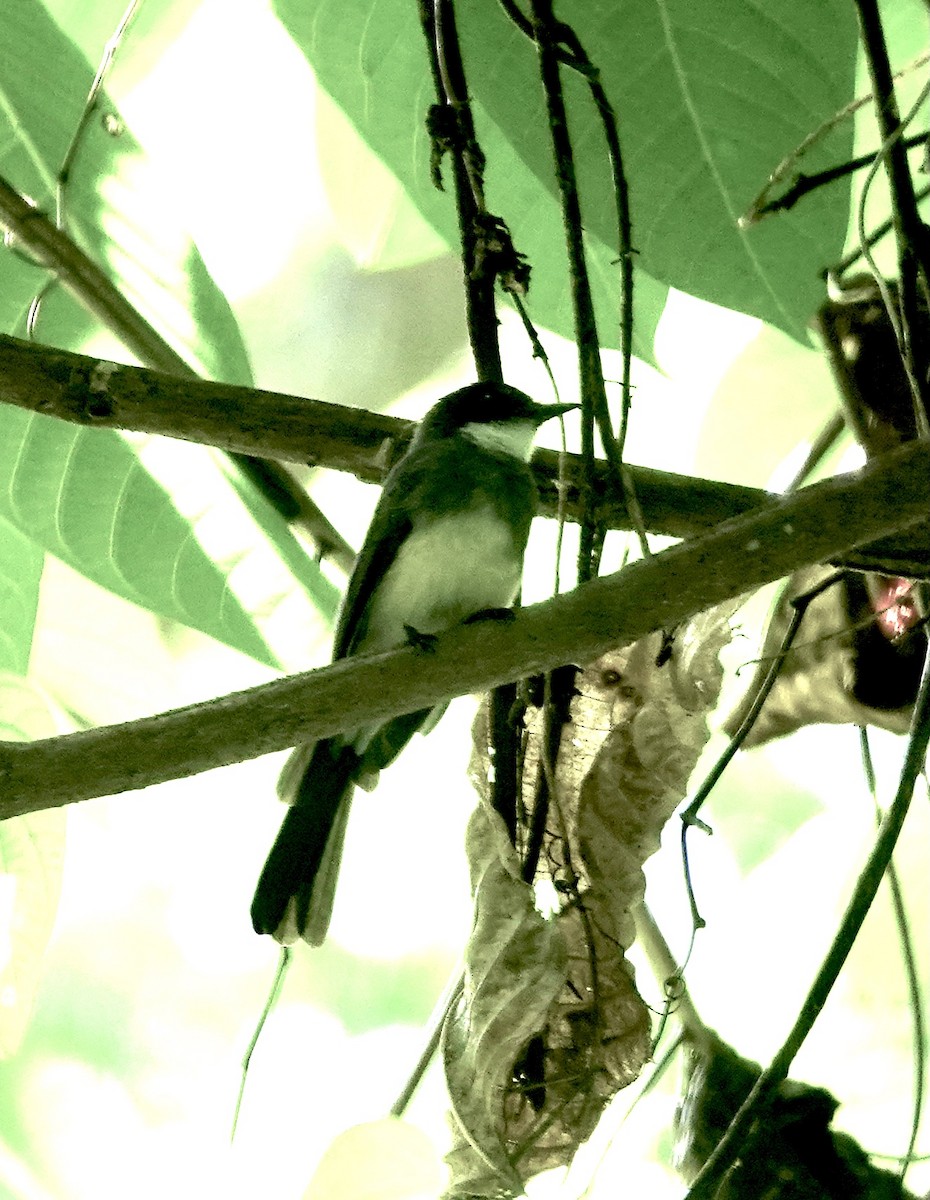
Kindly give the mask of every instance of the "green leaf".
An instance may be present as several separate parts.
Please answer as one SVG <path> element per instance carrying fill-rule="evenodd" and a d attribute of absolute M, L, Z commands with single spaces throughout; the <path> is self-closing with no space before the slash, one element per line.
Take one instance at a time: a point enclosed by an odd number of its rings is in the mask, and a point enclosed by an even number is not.
<path fill-rule="evenodd" d="M 331 622 L 335 615 L 341 596 L 339 589 L 322 573 L 317 562 L 311 559 L 288 525 L 256 487 L 226 460 L 228 468 L 225 472 L 228 482 L 251 515 L 257 527 L 275 550 L 280 560 L 292 574 L 294 580 L 303 588 L 318 612 Z"/>
<path fill-rule="evenodd" d="M 104 587 L 163 616 L 188 624 L 272 666 L 276 660 L 231 589 L 224 572 L 207 556 L 196 537 L 196 532 L 140 463 L 134 451 L 119 434 L 105 430 L 89 431 L 17 408 L 0 405 L 0 515 L 26 537 Z"/>
<path fill-rule="evenodd" d="M 45 557 L 43 550 L 34 541 L 0 518 L 0 671 L 22 676 L 27 672 L 37 611 L 39 588 Z"/>
<path fill-rule="evenodd" d="M 855 12 L 844 0 L 783 0 L 776 8 L 726 0 L 590 0 L 564 11 L 597 69 L 617 115 L 626 175 L 629 184 L 637 262 L 653 278 L 697 296 L 762 318 L 805 342 L 807 319 L 823 296 L 818 271 L 839 256 L 845 235 L 849 210 L 849 182 L 819 191 L 790 212 L 743 231 L 736 224 L 784 156 L 853 97 L 857 44 Z M 459 23 L 470 87 L 539 181 L 551 192 L 555 188 L 545 110 L 533 45 L 513 29 L 500 6 L 462 5 Z M 611 179 L 603 152 L 599 122 L 581 77 L 563 69 L 571 135 L 576 148 L 586 228 L 610 245 L 614 220 Z M 808 172 L 849 158 L 854 130 L 849 122 L 803 165 Z"/>
<path fill-rule="evenodd" d="M 785 0 L 776 11 L 732 0 L 638 0 L 619 6 L 612 0 L 590 0 L 566 13 L 598 70 L 617 114 L 632 207 L 634 245 L 637 251 L 636 353 L 650 346 L 667 285 L 761 318 L 806 341 L 806 321 L 822 296 L 819 270 L 839 255 L 850 211 L 848 181 L 817 192 L 793 210 L 745 231 L 736 224 L 776 166 L 802 139 L 852 98 L 856 56 L 855 14 L 843 0 Z M 535 50 L 497 5 L 462 5 L 457 19 L 480 140 L 487 156 L 489 206 L 509 221 L 517 244 L 535 266 L 531 299 L 543 324 L 569 333 L 566 280 L 548 127 Z M 452 246 L 457 243 L 451 201 L 430 189 L 424 115 L 434 99 L 414 7 L 392 0 L 318 3 L 310 14 L 299 0 L 276 0 L 274 8 L 312 63 L 322 83 L 408 190 L 422 213 Z M 589 244 L 601 246 L 607 264 L 617 256 L 612 188 L 600 124 L 586 85 L 576 73 L 562 70 Z M 807 171 L 848 158 L 854 132 L 850 121 L 803 163 Z M 601 266 L 598 300 L 615 307 L 616 279 Z M 605 344 L 617 345 L 616 323 L 608 318 L 601 329 Z"/>
<path fill-rule="evenodd" d="M 68 430 L 3 412 L 0 488 L 9 490 L 0 507 L 18 529 L 103 586 L 158 613 L 185 622 L 269 663 L 275 660 L 231 590 L 222 569 L 198 543 L 167 491 L 133 462 L 133 450 L 124 439 L 98 431 Z M 104 94 L 86 128 L 68 182 L 65 208 L 67 229 L 173 348 L 202 375 L 247 385 L 252 379 L 245 348 L 227 301 L 211 279 L 176 210 L 175 202 Z M 0 0 L 4 32 L 0 53 L 0 171 L 46 210 L 51 210 L 55 179 L 79 120 L 93 76 L 92 68 L 37 2 Z M 253 514 L 251 531 L 240 524 L 243 543 L 225 556 L 234 563 L 252 551 L 256 528 L 269 538 L 286 573 L 281 591 L 300 585 L 328 618 L 335 607 L 334 589 L 299 546 L 286 523 L 255 490 L 232 486 L 213 469 L 215 505 L 245 503 Z M 42 302 L 37 333 L 45 341 L 80 349 L 95 330 L 94 320 L 58 286 Z M 14 253 L 0 251 L 0 322 L 13 330 L 48 274 Z M 39 76 L 49 85 L 35 88 Z M 180 13 L 170 4 L 175 24 Z"/>
<path fill-rule="evenodd" d="M 64 854 L 66 813 L 62 808 L 7 819 L 0 823 L 0 941 L 7 953 L 0 954 L 0 1059 L 14 1056 L 28 1027 L 35 995 L 41 979 L 43 955 L 52 931 L 60 892 Z M 52 736 L 61 731 L 46 698 L 34 687 L 16 676 L 0 673 L 0 741 L 26 741 Z"/>
<path fill-rule="evenodd" d="M 313 67 L 317 77 L 375 153 L 398 178 L 422 216 L 450 247 L 458 248 L 457 218 L 451 192 L 440 192 L 431 184 L 430 147 L 424 124 L 428 108 L 435 100 L 423 37 L 413 5 L 390 0 L 322 0 L 310 10 L 301 0 L 275 0 L 274 10 Z M 572 337 L 571 307 L 559 208 L 553 196 L 542 189 L 490 108 L 481 89 L 474 89 L 478 136 L 488 160 L 487 186 L 489 207 L 509 224 L 518 249 L 528 256 L 533 268 L 529 301 L 530 316 L 542 326 Z M 591 250 L 597 261 L 591 282 L 602 317 L 601 338 L 605 346 L 618 346 L 618 272 L 608 265 L 618 257 L 612 233 L 605 238 L 592 237 Z M 651 360 L 652 339 L 668 293 L 666 287 L 638 270 L 634 329 L 637 355 Z M 500 47 L 482 38 L 479 52 L 492 65 L 500 60 Z M 520 43 L 521 37 L 515 31 L 507 36 Z M 397 248 L 394 244 L 392 264 L 397 264 Z"/>
<path fill-rule="evenodd" d="M 252 382 L 248 359 L 238 326 L 226 300 L 209 275 L 184 225 L 169 183 L 154 171 L 106 95 L 101 94 L 86 126 L 70 172 L 65 195 L 65 226 L 81 247 L 108 273 L 118 289 L 178 352 L 201 374 L 241 384 Z M 0 42 L 0 172 L 47 213 L 55 212 L 55 182 L 81 116 L 94 76 L 93 68 L 55 24 L 38 0 L 0 0 L 0 24 L 5 32 Z M 22 332 L 24 312 L 49 275 L 13 252 L 0 252 L 0 320 L 4 329 Z M 75 300 L 57 291 L 54 302 L 42 304 L 36 334 L 46 342 L 79 350 L 93 325 Z"/>

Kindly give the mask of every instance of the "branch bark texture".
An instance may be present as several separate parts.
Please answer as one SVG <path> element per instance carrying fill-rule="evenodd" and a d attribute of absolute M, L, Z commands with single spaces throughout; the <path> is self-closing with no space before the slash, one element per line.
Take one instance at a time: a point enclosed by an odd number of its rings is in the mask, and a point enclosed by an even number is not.
<path fill-rule="evenodd" d="M 291 395 L 194 379 L 183 380 L 138 366 L 113 363 L 0 335 L 0 401 L 88 427 L 125 429 L 179 438 L 249 455 L 347 471 L 366 482 L 379 483 L 412 436 L 413 423 L 388 416 Z M 761 489 L 678 475 L 636 466 L 627 466 L 648 531 L 684 539 L 706 532 L 722 522 L 775 500 L 773 495 Z M 841 564 L 924 578 L 930 566 L 926 535 L 883 539 L 843 557 Z M 630 529 L 630 522 L 624 497 L 613 484 L 606 464 L 598 461 L 594 475 L 596 517 L 606 528 Z M 559 455 L 542 449 L 533 458 L 542 515 L 555 516 L 559 513 Z M 562 481 L 565 519 L 580 520 L 586 477 L 580 456 L 565 455 Z"/>
<path fill-rule="evenodd" d="M 434 653 L 407 648 L 375 657 L 344 660 L 322 669 L 146 719 L 27 744 L 0 743 L 0 818 L 137 788 L 259 756 L 310 739 L 433 705 L 450 697 L 484 690 L 569 662 L 586 663 L 611 648 L 623 646 L 656 629 L 672 627 L 705 608 L 778 579 L 807 564 L 840 555 L 853 546 L 925 520 L 930 489 L 930 445 L 916 441 L 856 472 L 817 484 L 723 524 L 706 535 L 678 545 L 547 602 L 521 610 L 512 623 L 480 623 L 455 629 L 441 638 Z"/>

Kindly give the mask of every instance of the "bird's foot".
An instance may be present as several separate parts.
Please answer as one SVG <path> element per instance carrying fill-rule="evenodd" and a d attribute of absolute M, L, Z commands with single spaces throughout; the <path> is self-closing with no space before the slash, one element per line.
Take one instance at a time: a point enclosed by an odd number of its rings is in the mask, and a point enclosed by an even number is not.
<path fill-rule="evenodd" d="M 435 650 L 438 639 L 436 634 L 422 632 L 418 630 L 413 626 L 409 624 L 404 624 L 404 630 L 407 640 L 407 644 L 417 649 L 431 653 Z"/>

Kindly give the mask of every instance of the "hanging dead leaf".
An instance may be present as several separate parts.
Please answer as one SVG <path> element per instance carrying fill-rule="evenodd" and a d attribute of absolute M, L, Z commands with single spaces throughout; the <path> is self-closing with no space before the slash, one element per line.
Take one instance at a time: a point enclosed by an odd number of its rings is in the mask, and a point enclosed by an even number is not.
<path fill-rule="evenodd" d="M 463 995 L 444 1025 L 442 1052 L 450 1099 L 454 1144 L 448 1160 L 450 1172 L 449 1198 L 515 1196 L 522 1193 L 522 1179 L 514 1164 L 517 1146 L 506 1116 L 506 1096 L 512 1084 L 513 1066 L 531 1037 L 543 1026 L 549 1008 L 563 986 L 566 974 L 566 949 L 560 930 L 535 909 L 532 890 L 520 878 L 520 865 L 501 818 L 483 801 L 470 819 L 467 841 L 476 919 L 466 953 Z"/>
<path fill-rule="evenodd" d="M 545 708 L 529 713 L 517 840 L 523 861 L 535 864 L 534 883 L 552 888 L 561 910 L 548 927 L 558 935 L 563 957 L 562 979 L 535 1023 L 522 1021 L 519 1036 L 503 1042 L 509 1014 L 498 999 L 496 1031 L 485 1019 L 478 1023 L 483 1039 L 494 1045 L 495 1096 L 481 1077 L 490 1053 L 470 1056 L 471 1072 L 459 1072 L 455 1080 L 477 1090 L 484 1127 L 497 1131 L 493 1156 L 480 1140 L 482 1175 L 477 1170 L 449 1196 L 505 1196 L 541 1170 L 567 1164 L 593 1131 L 609 1098 L 636 1078 L 650 1055 L 650 1018 L 624 953 L 634 939 L 632 911 L 644 897 L 643 861 L 658 848 L 662 826 L 685 794 L 688 780 L 708 736 L 706 715 L 716 702 L 722 673 L 717 656 L 728 637 L 730 608 L 696 620 L 674 638 L 670 657 L 660 656 L 661 634 L 605 656 L 579 675 L 554 768 L 547 763 L 539 748 L 549 742 Z M 486 792 L 489 770 L 484 722 L 478 721 L 471 777 Z M 452 1030 L 461 1060 L 468 1058 L 469 988 Z M 495 924 L 477 894 L 476 917 L 493 939 Z M 524 890 L 518 906 L 525 919 L 532 894 L 528 883 L 519 883 Z M 460 1143 L 450 1160 L 455 1170 L 465 1155 Z M 513 859 L 512 886 L 520 880 L 520 858 Z M 467 1102 L 454 1096 L 457 1119 Z M 510 925 L 497 945 L 510 945 Z M 482 984 L 492 994 L 489 971 Z M 469 1140 L 479 1141 L 472 1122 Z"/>
<path fill-rule="evenodd" d="M 907 581 L 888 581 L 879 576 L 848 575 L 809 601 L 793 645 L 785 655 L 777 679 L 743 745 L 746 749 L 788 734 L 803 726 L 820 723 L 870 725 L 897 733 L 907 732 L 926 647 L 926 636 L 907 600 Z M 768 666 L 779 654 L 792 614 L 792 600 L 811 590 L 832 573 L 824 567 L 813 567 L 792 576 L 774 608 L 765 634 L 760 662 L 744 698 L 724 724 L 724 731 L 732 735 L 742 722 Z M 904 584 L 904 590 L 889 585 Z"/>

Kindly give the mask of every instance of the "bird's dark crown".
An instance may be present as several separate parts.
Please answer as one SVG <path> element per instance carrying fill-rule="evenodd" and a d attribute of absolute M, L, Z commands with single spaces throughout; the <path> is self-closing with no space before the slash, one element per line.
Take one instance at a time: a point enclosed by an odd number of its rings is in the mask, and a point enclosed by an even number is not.
<path fill-rule="evenodd" d="M 538 403 L 525 393 L 508 385 L 490 382 L 479 382 L 467 386 L 444 397 L 434 405 L 424 417 L 419 430 L 420 436 L 443 437 L 451 436 L 468 424 L 503 424 L 515 421 L 531 422 L 537 425 L 574 405 L 546 405 Z"/>

